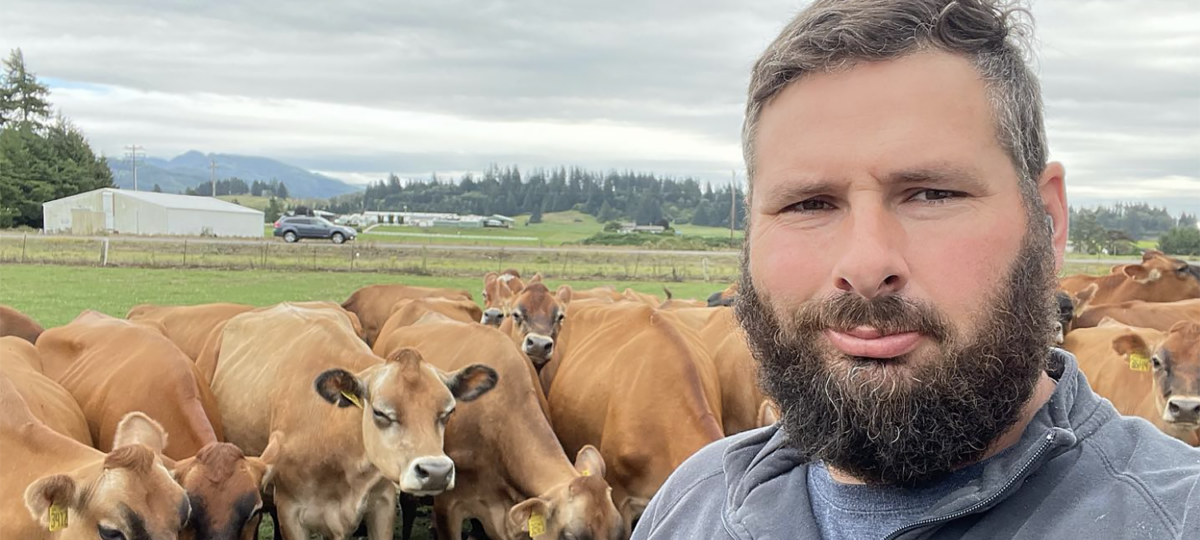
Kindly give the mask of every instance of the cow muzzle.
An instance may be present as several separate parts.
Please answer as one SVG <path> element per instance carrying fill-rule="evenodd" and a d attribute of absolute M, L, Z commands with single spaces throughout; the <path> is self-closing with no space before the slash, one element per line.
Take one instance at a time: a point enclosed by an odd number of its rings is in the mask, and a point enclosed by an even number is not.
<path fill-rule="evenodd" d="M 551 337 L 539 334 L 530 333 L 525 337 L 522 348 L 523 352 L 534 362 L 535 366 L 540 367 L 550 359 L 553 352 L 554 341 Z"/>
<path fill-rule="evenodd" d="M 502 321 L 503 321 L 504 315 L 503 311 L 497 308 L 488 308 L 482 313 L 481 324 L 499 327 Z"/>
<path fill-rule="evenodd" d="M 1163 420 L 1175 424 L 1186 424 L 1194 426 L 1200 425 L 1200 396 L 1180 396 L 1170 398 L 1164 411 Z"/>
<path fill-rule="evenodd" d="M 455 469 L 453 461 L 449 458 L 444 456 L 424 457 L 415 459 L 401 479 L 399 486 L 400 491 L 417 496 L 433 496 L 454 488 L 455 482 Z"/>

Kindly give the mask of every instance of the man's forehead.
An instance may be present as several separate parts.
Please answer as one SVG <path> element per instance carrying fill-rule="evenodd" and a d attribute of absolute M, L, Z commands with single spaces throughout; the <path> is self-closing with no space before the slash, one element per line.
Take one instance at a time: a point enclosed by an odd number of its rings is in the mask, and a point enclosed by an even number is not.
<path fill-rule="evenodd" d="M 1008 159 L 999 142 L 986 87 L 968 60 L 946 52 L 921 52 L 894 60 L 864 63 L 837 72 L 808 74 L 782 91 L 764 107 L 756 137 L 756 179 L 782 174 L 795 178 L 800 173 L 832 179 L 841 174 L 858 173 L 863 165 L 881 164 L 885 170 L 868 171 L 879 176 L 890 175 L 906 169 L 927 168 L 932 161 L 959 165 L 972 162 L 986 152 L 991 158 Z"/>

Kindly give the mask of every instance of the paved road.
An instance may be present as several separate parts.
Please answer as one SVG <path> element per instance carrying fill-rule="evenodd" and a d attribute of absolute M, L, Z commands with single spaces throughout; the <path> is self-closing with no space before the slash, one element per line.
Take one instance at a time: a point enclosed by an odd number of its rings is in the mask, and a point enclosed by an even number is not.
<path fill-rule="evenodd" d="M 481 246 L 467 245 L 408 243 L 370 242 L 369 246 L 390 249 L 423 249 L 449 251 L 480 252 L 494 252 L 502 250 L 506 252 L 561 253 L 567 252 L 582 253 L 596 253 L 628 255 L 713 257 L 738 257 L 739 251 L 675 251 L 644 249 L 632 249 L 589 247 L 585 248 L 514 246 Z M 112 243 L 127 242 L 159 243 L 166 244 L 182 244 L 185 239 L 177 237 L 123 236 L 117 237 L 89 236 L 28 235 L 32 238 L 63 238 L 102 241 L 107 238 Z M 265 242 L 283 246 L 288 245 L 281 240 L 272 238 L 254 239 L 187 238 L 188 245 L 208 244 L 231 245 L 260 245 Z M 323 247 L 349 249 L 354 246 L 353 242 L 338 246 L 319 240 L 306 240 L 297 245 L 319 245 Z M 22 238 L 24 234 L 14 233 L 0 233 L 0 238 Z"/>

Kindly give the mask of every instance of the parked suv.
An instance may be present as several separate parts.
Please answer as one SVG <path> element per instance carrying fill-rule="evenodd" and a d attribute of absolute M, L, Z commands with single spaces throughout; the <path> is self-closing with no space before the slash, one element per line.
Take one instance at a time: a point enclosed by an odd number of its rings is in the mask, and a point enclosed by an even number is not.
<path fill-rule="evenodd" d="M 282 237 L 286 242 L 293 243 L 304 238 L 330 239 L 334 244 L 340 244 L 356 238 L 356 231 L 352 228 L 336 225 L 323 218 L 306 216 L 284 216 L 274 223 L 273 236 Z"/>

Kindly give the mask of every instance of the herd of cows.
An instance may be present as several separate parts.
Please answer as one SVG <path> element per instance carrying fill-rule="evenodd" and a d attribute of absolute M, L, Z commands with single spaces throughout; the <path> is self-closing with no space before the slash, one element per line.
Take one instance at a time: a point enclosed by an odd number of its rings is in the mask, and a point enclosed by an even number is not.
<path fill-rule="evenodd" d="M 551 290 L 540 280 L 508 271 L 485 275 L 482 310 L 468 291 L 395 285 L 365 286 L 343 302 L 287 302 L 267 307 L 223 303 L 192 306 L 136 306 L 122 319 L 87 310 L 66 326 L 44 329 L 12 308 L 0 305 L 0 538 L 89 538 L 139 540 L 151 538 L 254 539 L 263 514 L 274 516 L 276 537 L 307 540 L 312 533 L 339 540 L 364 531 L 370 539 L 392 538 L 399 504 L 407 539 L 418 504 L 431 504 L 437 537 L 458 540 L 468 519 L 476 535 L 494 538 L 628 539 L 635 521 L 670 473 L 698 449 L 725 436 L 775 422 L 777 411 L 756 387 L 754 363 L 728 306 L 737 293 L 735 285 L 700 303 L 608 288 Z M 1200 269 L 1152 250 L 1141 263 L 1118 266 L 1107 276 L 1073 276 L 1061 280 L 1063 347 L 1075 353 L 1091 384 L 1124 414 L 1139 416 L 1192 445 L 1200 445 Z"/>

